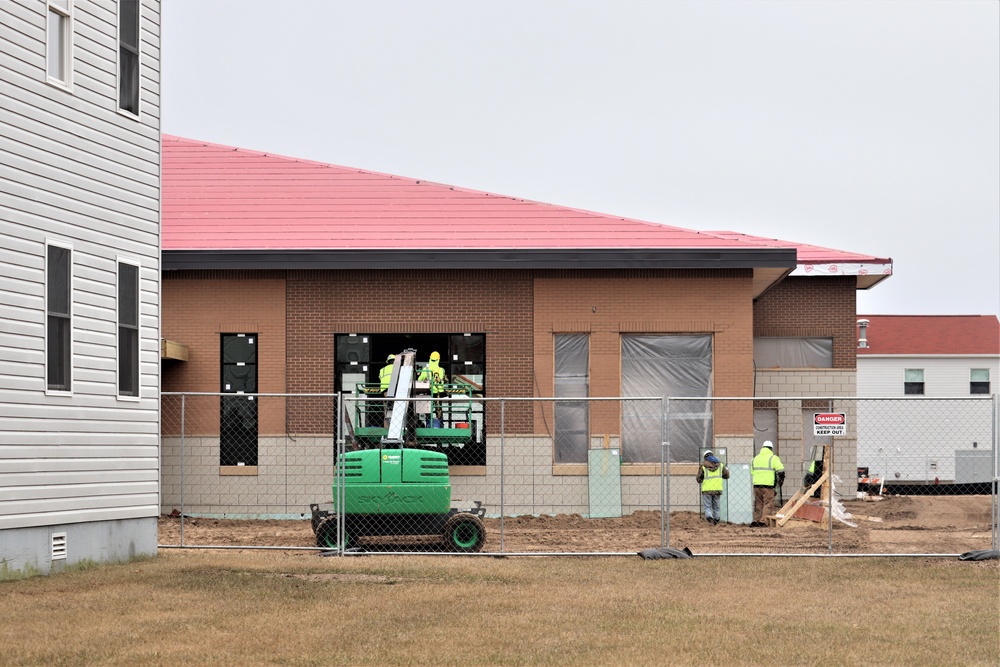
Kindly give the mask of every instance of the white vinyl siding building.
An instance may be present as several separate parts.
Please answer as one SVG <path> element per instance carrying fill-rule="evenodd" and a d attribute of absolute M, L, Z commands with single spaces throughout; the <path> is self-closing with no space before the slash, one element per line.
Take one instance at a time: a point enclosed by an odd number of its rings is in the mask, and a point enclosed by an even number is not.
<path fill-rule="evenodd" d="M 128 0 L 58 1 L 0 3 L 0 234 L 0 578 L 21 573 L 45 573 L 83 561 L 118 561 L 156 553 L 159 506 L 160 198 L 160 0 L 143 0 L 135 5 L 139 13 L 139 113 L 122 114 L 119 108 L 119 10 Z M 136 269 L 132 307 L 125 306 L 127 341 L 122 341 L 119 272 L 123 263 Z M 49 249 L 67 249 L 69 276 L 50 266 Z M 121 369 L 138 368 L 120 392 Z M 137 350 L 138 358 L 119 366 L 128 350 Z"/>
<path fill-rule="evenodd" d="M 992 471 L 993 423 L 998 418 L 996 397 L 1000 375 L 1000 327 L 995 316 L 890 316 L 866 315 L 870 320 L 866 340 L 857 357 L 858 397 L 887 400 L 858 401 L 858 465 L 869 468 L 872 477 L 884 474 L 888 482 L 946 483 L 979 482 Z M 974 460 L 977 472 L 973 479 L 962 472 L 966 462 Z M 988 378 L 988 393 L 983 394 L 982 378 Z"/>

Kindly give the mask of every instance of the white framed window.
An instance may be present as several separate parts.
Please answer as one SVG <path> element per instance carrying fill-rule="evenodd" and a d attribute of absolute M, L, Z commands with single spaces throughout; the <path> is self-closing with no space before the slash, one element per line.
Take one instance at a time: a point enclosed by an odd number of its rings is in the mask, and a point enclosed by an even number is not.
<path fill-rule="evenodd" d="M 140 80 L 140 0 L 120 0 L 118 19 L 118 40 L 119 48 L 118 75 L 119 109 L 135 116 L 139 116 Z"/>
<path fill-rule="evenodd" d="M 72 83 L 72 69 L 73 25 L 72 20 L 73 0 L 47 0 L 46 58 L 46 67 L 48 82 L 70 87 Z"/>
<path fill-rule="evenodd" d="M 140 330 L 139 325 L 139 278 L 140 264 L 119 258 L 117 265 L 117 380 L 119 397 L 139 397 L 140 390 L 139 371 Z"/>
<path fill-rule="evenodd" d="M 970 394 L 979 394 L 990 395 L 990 373 L 989 369 L 970 369 Z"/>
<path fill-rule="evenodd" d="M 904 369 L 904 395 L 923 395 L 925 392 L 924 377 L 924 369 Z"/>
<path fill-rule="evenodd" d="M 46 364 L 46 392 L 67 393 L 72 391 L 72 246 L 51 241 L 46 241 L 45 295 L 46 323 L 45 352 Z"/>

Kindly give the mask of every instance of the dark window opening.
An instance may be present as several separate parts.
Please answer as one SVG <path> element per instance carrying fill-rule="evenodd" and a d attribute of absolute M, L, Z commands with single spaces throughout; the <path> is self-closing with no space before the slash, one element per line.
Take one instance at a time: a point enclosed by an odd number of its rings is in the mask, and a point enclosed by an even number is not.
<path fill-rule="evenodd" d="M 121 0 L 119 7 L 119 108 L 135 115 L 139 115 L 139 57 L 140 53 L 139 6 L 138 0 Z"/>
<path fill-rule="evenodd" d="M 258 338 L 256 334 L 222 334 L 222 393 L 231 395 L 223 396 L 221 400 L 220 431 L 220 466 L 258 466 L 258 399 L 253 394 L 257 394 L 257 360 Z"/>
<path fill-rule="evenodd" d="M 139 396 L 139 289 L 138 266 L 119 262 L 118 267 L 118 394 L 124 396 Z"/>
<path fill-rule="evenodd" d="M 72 250 L 49 244 L 47 252 L 46 287 L 47 332 L 46 376 L 48 389 L 55 391 L 71 391 L 71 316 L 70 311 L 71 297 L 71 266 Z"/>
<path fill-rule="evenodd" d="M 335 336 L 335 391 L 350 397 L 360 397 L 366 393 L 381 395 L 379 372 L 386 365 L 388 356 L 398 354 L 408 349 L 416 349 L 416 363 L 419 370 L 427 363 L 432 352 L 440 353 L 440 366 L 444 370 L 449 387 L 460 387 L 472 397 L 484 397 L 486 371 L 485 334 L 392 334 L 339 334 Z M 467 406 L 456 406 L 456 411 L 443 413 L 441 427 L 449 429 L 469 421 L 469 438 L 453 438 L 453 442 L 443 443 L 432 442 L 434 437 L 420 438 L 406 445 L 438 449 L 447 455 L 450 465 L 486 465 L 485 416 L 481 402 L 469 401 Z M 359 401 L 348 401 L 352 430 L 355 426 L 377 429 L 385 424 L 378 409 L 367 408 Z M 364 442 L 358 442 L 362 446 L 378 446 L 378 431 L 372 431 L 373 435 Z"/>

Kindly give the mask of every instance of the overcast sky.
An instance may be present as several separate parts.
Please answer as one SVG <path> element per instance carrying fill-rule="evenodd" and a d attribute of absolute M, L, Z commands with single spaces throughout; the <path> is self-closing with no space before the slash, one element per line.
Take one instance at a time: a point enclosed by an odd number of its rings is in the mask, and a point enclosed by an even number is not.
<path fill-rule="evenodd" d="M 162 0 L 162 131 L 169 134 L 700 230 L 729 230 L 893 258 L 894 276 L 858 295 L 858 311 L 869 314 L 1000 314 L 1000 4 L 994 0 L 855 2 L 492 0 Z"/>

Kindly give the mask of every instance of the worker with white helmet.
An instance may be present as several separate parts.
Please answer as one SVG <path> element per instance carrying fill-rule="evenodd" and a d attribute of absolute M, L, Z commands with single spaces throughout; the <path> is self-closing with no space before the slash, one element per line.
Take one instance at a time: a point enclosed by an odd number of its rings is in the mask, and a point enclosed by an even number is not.
<path fill-rule="evenodd" d="M 754 495 L 754 508 L 752 526 L 766 526 L 765 517 L 766 513 L 773 511 L 773 503 L 775 495 L 775 489 L 783 484 L 784 478 L 784 467 L 778 455 L 773 451 L 774 447 L 772 442 L 768 440 L 763 443 L 759 452 L 751 462 L 751 473 Z"/>

